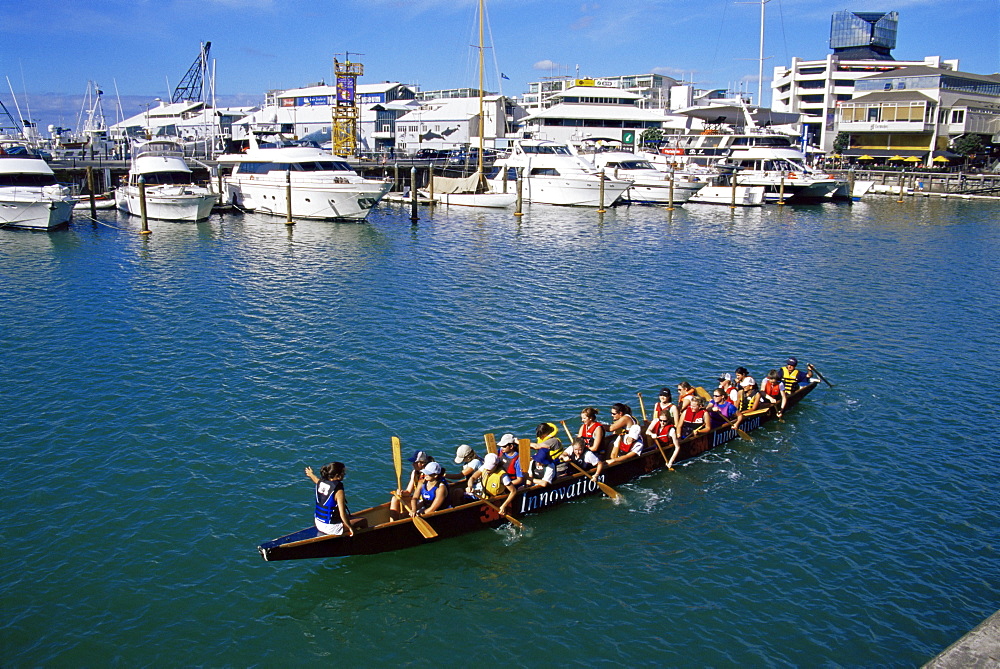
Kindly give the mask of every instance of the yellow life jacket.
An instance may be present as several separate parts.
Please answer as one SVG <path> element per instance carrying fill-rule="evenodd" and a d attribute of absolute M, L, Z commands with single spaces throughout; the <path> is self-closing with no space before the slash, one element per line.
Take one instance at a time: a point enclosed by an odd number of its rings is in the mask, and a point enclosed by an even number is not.
<path fill-rule="evenodd" d="M 507 491 L 507 487 L 503 483 L 503 477 L 508 475 L 502 467 L 486 475 L 483 486 L 489 496 L 495 496 Z"/>

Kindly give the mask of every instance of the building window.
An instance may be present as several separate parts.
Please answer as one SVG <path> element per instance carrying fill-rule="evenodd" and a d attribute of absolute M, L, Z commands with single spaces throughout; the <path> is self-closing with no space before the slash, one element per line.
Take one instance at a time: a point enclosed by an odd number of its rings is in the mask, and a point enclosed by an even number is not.
<path fill-rule="evenodd" d="M 964 122 L 964 109 L 956 109 L 951 111 L 951 124 L 960 124 Z"/>

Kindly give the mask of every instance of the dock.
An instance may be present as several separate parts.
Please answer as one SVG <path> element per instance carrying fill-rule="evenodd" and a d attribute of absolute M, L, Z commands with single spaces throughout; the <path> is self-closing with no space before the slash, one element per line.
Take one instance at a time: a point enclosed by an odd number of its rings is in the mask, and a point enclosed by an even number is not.
<path fill-rule="evenodd" d="M 1000 666 L 1000 612 L 999 610 L 923 666 L 923 669 L 995 669 Z"/>

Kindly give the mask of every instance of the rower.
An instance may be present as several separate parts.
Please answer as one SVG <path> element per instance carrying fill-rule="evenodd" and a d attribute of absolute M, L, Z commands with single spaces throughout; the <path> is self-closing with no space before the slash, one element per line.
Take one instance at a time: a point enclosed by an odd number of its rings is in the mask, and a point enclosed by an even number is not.
<path fill-rule="evenodd" d="M 678 424 L 680 420 L 680 414 L 672 403 L 668 406 L 673 410 L 672 414 L 669 409 L 659 409 L 655 420 L 650 423 L 646 433 L 650 440 L 659 440 L 662 444 L 669 440 L 673 446 L 673 453 L 668 462 L 668 467 L 672 467 L 679 453 Z"/>
<path fill-rule="evenodd" d="M 770 404 L 780 404 L 781 398 L 780 375 L 776 369 L 771 369 L 766 376 L 764 384 L 761 390 L 762 400 Z"/>
<path fill-rule="evenodd" d="M 582 439 L 586 448 L 598 457 L 602 456 L 605 433 L 605 428 L 596 418 L 599 412 L 599 410 L 591 406 L 583 409 L 580 416 L 582 423 L 577 436 Z"/>
<path fill-rule="evenodd" d="M 708 431 L 709 427 L 707 420 L 707 413 L 704 406 L 704 400 L 696 395 L 690 398 L 689 405 L 682 413 L 681 438 L 683 439 L 693 435 Z"/>
<path fill-rule="evenodd" d="M 792 394 L 801 386 L 809 382 L 808 375 L 796 368 L 798 363 L 796 357 L 788 357 L 786 364 L 780 371 L 782 387 L 781 406 L 781 411 L 777 412 L 779 417 L 787 405 L 787 399 Z"/>
<path fill-rule="evenodd" d="M 609 466 L 637 456 L 643 452 L 644 446 L 642 435 L 641 426 L 637 424 L 632 424 L 619 439 L 612 451 L 611 456 L 608 461 Z"/>
<path fill-rule="evenodd" d="M 409 506 L 410 500 L 420 480 L 420 471 L 429 463 L 435 461 L 432 457 L 422 450 L 415 450 L 409 461 L 412 465 L 412 470 L 406 487 L 402 490 L 395 491 L 390 501 L 389 512 L 390 518 L 397 519 L 404 517 Z"/>
<path fill-rule="evenodd" d="M 529 471 L 530 481 L 532 485 L 548 486 L 555 480 L 557 471 L 556 460 L 564 450 L 561 441 L 558 437 L 558 429 L 553 423 L 540 423 L 536 429 L 536 443 L 531 444 L 530 448 L 536 452 L 532 454 L 532 460 Z"/>
<path fill-rule="evenodd" d="M 616 435 L 613 444 L 613 449 L 619 446 L 623 437 L 632 426 L 638 425 L 638 420 L 633 416 L 631 407 L 622 403 L 616 403 L 611 406 L 610 412 L 612 419 L 611 423 L 608 427 L 608 433 Z"/>
<path fill-rule="evenodd" d="M 418 485 L 414 494 L 411 499 L 409 509 L 411 517 L 431 513 L 448 507 L 448 486 L 444 479 L 444 470 L 438 462 L 429 462 L 421 471 L 422 480 Z"/>
<path fill-rule="evenodd" d="M 757 388 L 755 380 L 749 376 L 745 376 L 741 381 L 741 389 L 739 393 L 737 404 L 737 417 L 736 422 L 732 425 L 734 429 L 738 428 L 744 419 L 744 415 L 748 412 L 756 411 L 762 401 L 762 394 Z"/>
<path fill-rule="evenodd" d="M 604 463 L 597 455 L 587 448 L 584 440 L 578 437 L 574 439 L 571 448 L 563 452 L 561 459 L 567 463 L 574 464 L 585 471 L 590 469 L 596 467 L 593 473 L 594 478 L 599 477 L 604 467 Z"/>
<path fill-rule="evenodd" d="M 499 508 L 499 514 L 504 514 L 517 493 L 517 489 L 504 469 L 502 461 L 497 454 L 490 453 L 485 456 L 483 466 L 471 476 L 466 487 L 466 495 L 484 498 L 489 498 L 507 492 L 508 496 Z"/>
<path fill-rule="evenodd" d="M 454 480 L 460 481 L 464 484 L 472 474 L 482 466 L 482 461 L 468 444 L 461 444 L 456 451 L 455 463 L 461 467 L 461 471 L 459 476 Z"/>
<path fill-rule="evenodd" d="M 518 487 L 524 484 L 526 479 L 525 475 L 521 468 L 518 447 L 518 439 L 512 434 L 508 433 L 503 435 L 498 445 L 500 449 L 498 454 L 505 471 L 509 476 L 513 485 Z"/>
<path fill-rule="evenodd" d="M 707 407 L 709 418 L 708 422 L 710 429 L 716 428 L 730 420 L 736 415 L 737 411 L 735 404 L 729 400 L 727 392 L 720 388 L 713 391 L 713 400 L 709 403 Z"/>
<path fill-rule="evenodd" d="M 679 396 L 678 399 L 679 406 L 681 411 L 686 410 L 689 406 L 691 398 L 697 395 L 696 390 L 687 381 L 683 381 L 678 384 L 677 388 Z"/>

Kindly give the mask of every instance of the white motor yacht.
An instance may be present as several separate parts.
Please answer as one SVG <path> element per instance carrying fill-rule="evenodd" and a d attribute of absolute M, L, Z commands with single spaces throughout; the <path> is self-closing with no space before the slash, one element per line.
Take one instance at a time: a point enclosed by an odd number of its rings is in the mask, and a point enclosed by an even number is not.
<path fill-rule="evenodd" d="M 685 202 L 706 185 L 703 181 L 696 180 L 681 172 L 675 174 L 658 170 L 648 160 L 631 152 L 617 151 L 606 151 L 587 155 L 597 168 L 605 170 L 605 174 L 614 179 L 623 179 L 631 183 L 623 198 L 631 203 L 648 204 L 681 204 Z"/>
<path fill-rule="evenodd" d="M 391 187 L 391 181 L 366 179 L 357 174 L 345 159 L 315 146 L 306 146 L 288 142 L 254 145 L 244 153 L 223 155 L 218 158 L 219 164 L 234 164 L 232 173 L 224 179 L 227 201 L 243 209 L 281 216 L 289 216 L 289 203 L 293 218 L 363 220 Z"/>
<path fill-rule="evenodd" d="M 766 202 L 818 202 L 837 199 L 850 199 L 847 182 L 805 166 L 803 153 L 793 148 L 763 147 L 733 147 L 725 163 L 717 166 L 737 170 L 737 184 L 752 186 L 764 186 Z"/>
<path fill-rule="evenodd" d="M 146 214 L 149 218 L 178 221 L 198 221 L 208 217 L 219 197 L 206 186 L 193 183 L 192 171 L 186 164 L 181 147 L 176 141 L 158 139 L 139 144 L 133 148 L 132 163 L 125 182 L 116 189 L 116 203 L 118 208 L 133 215 L 141 215 L 140 177 L 144 183 Z"/>
<path fill-rule="evenodd" d="M 524 201 L 535 203 L 593 207 L 613 204 L 633 183 L 622 179 L 615 179 L 605 174 L 603 178 L 603 204 L 601 200 L 602 177 L 599 169 L 592 163 L 573 153 L 567 145 L 550 141 L 521 139 L 516 141 L 509 156 L 497 160 L 489 177 L 493 185 L 493 192 L 503 192 L 503 176 L 506 171 L 508 182 L 508 192 L 516 192 L 516 183 L 519 170 L 523 178 L 522 195 Z"/>
<path fill-rule="evenodd" d="M 37 229 L 52 229 L 69 223 L 75 203 L 70 188 L 57 184 L 54 173 L 44 159 L 22 147 L 0 146 L 0 227 L 11 227 Z"/>

